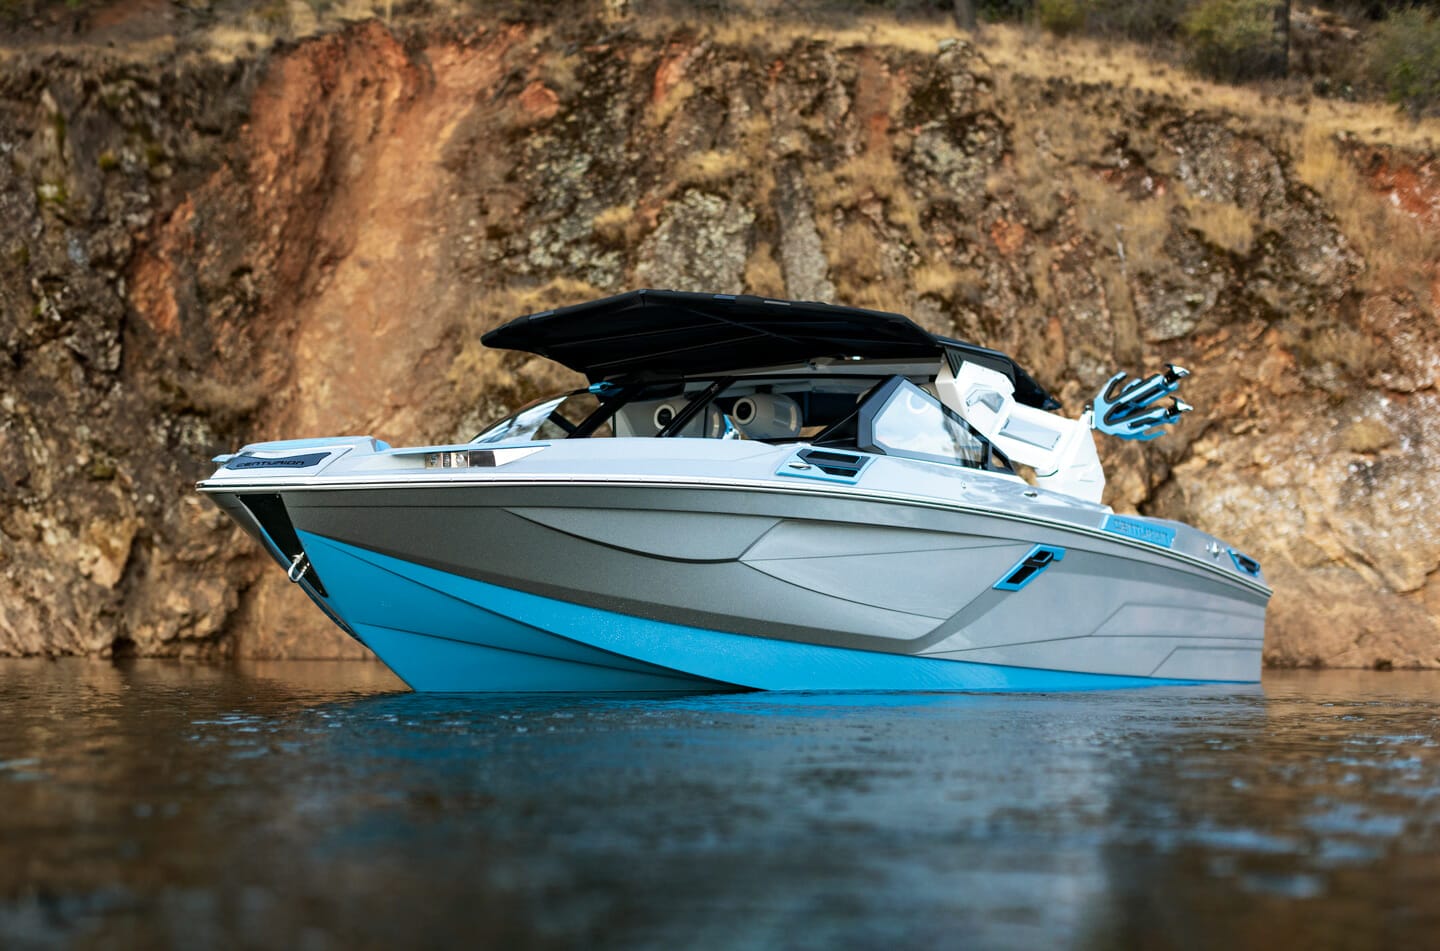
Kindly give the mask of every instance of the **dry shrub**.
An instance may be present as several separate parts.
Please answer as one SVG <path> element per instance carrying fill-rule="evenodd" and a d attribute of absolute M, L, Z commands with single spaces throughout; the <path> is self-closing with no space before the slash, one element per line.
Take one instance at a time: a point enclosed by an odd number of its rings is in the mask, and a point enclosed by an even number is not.
<path fill-rule="evenodd" d="M 1354 381 L 1364 382 L 1389 364 L 1390 357 L 1385 346 L 1370 335 L 1353 326 L 1337 324 L 1319 328 L 1305 333 L 1297 339 L 1289 341 L 1299 369 L 1337 370 Z"/>
<path fill-rule="evenodd" d="M 858 216 L 821 215 L 816 222 L 824 251 L 836 288 L 836 299 L 850 305 L 892 311 L 905 292 L 904 278 L 886 265 L 886 242 L 872 221 Z"/>
<path fill-rule="evenodd" d="M 910 52 L 934 53 L 940 40 L 954 38 L 956 29 L 950 17 L 938 17 L 933 20 L 900 20 L 882 15 L 847 17 L 843 23 L 818 24 L 803 18 L 777 18 L 771 15 L 717 17 L 713 19 L 698 17 L 688 5 L 684 13 L 672 12 L 634 18 L 633 25 L 636 35 L 654 40 L 668 37 L 680 29 L 700 33 L 716 44 L 756 48 L 771 53 L 782 53 L 797 43 L 808 43 L 820 38 L 838 48 L 866 46 L 887 47 Z"/>

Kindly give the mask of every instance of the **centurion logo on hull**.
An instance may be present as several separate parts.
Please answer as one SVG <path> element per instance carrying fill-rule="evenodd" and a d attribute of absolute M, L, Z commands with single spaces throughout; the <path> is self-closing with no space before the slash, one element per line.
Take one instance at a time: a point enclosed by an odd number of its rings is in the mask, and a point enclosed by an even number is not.
<path fill-rule="evenodd" d="M 1176 535 L 1175 530 L 1138 520 L 1110 514 L 1103 525 L 1104 530 L 1113 533 L 1166 548 L 1172 548 Z"/>

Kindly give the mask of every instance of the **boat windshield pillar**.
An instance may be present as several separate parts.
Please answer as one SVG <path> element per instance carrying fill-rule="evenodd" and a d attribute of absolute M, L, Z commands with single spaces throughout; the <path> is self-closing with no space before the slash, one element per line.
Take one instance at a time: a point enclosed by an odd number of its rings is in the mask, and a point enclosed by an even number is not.
<path fill-rule="evenodd" d="M 711 401 L 735 382 L 734 376 L 716 380 L 694 397 L 656 435 L 662 438 L 672 436 L 682 431 L 687 424 L 709 405 Z"/>

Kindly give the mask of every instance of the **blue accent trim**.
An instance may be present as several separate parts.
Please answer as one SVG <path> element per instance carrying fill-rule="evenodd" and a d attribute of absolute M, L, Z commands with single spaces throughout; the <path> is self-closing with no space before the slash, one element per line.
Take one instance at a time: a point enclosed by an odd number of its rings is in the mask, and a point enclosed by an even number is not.
<path fill-rule="evenodd" d="M 587 387 L 587 391 L 602 400 L 607 400 L 619 394 L 623 389 L 620 385 L 610 381 L 601 381 L 592 384 Z"/>
<path fill-rule="evenodd" d="M 1231 548 L 1229 553 L 1237 570 L 1250 577 L 1259 578 L 1261 574 L 1261 566 L 1258 561 Z"/>
<path fill-rule="evenodd" d="M 1102 527 L 1105 531 L 1168 549 L 1173 547 L 1176 534 L 1175 529 L 1143 519 L 1132 518 L 1110 514 L 1106 519 Z"/>
<path fill-rule="evenodd" d="M 993 585 L 993 589 L 1007 591 L 1017 591 L 1021 590 L 1042 574 L 1050 565 L 1063 560 L 1065 549 L 1055 546 L 1037 544 L 1020 560 L 1001 576 L 1000 580 Z"/>
<path fill-rule="evenodd" d="M 1196 683 L 1192 681 L 1022 668 L 823 646 L 703 629 L 611 612 L 509 589 L 416 564 L 301 531 L 303 545 L 331 589 L 331 605 L 383 661 L 415 689 L 460 691 L 713 689 L 722 686 L 775 690 L 902 690 L 1063 691 Z"/>

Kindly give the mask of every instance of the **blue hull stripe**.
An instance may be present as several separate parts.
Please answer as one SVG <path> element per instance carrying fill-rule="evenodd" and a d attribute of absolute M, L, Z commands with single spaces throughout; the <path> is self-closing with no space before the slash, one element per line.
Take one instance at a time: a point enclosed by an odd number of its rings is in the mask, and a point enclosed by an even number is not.
<path fill-rule="evenodd" d="M 359 637 L 403 680 L 415 690 L 449 692 L 496 692 L 519 691 L 552 692 L 626 692 L 687 691 L 718 689 L 725 686 L 681 675 L 668 676 L 617 669 L 490 647 L 412 632 L 360 624 L 356 626 Z"/>
<path fill-rule="evenodd" d="M 1188 681 L 1001 666 L 814 645 L 703 629 L 612 612 L 517 591 L 426 567 L 301 531 L 302 544 L 330 589 L 332 606 L 373 650 L 412 687 L 423 690 L 605 690 L 701 689 L 728 686 L 773 690 L 907 690 L 1062 691 L 1195 683 Z"/>

